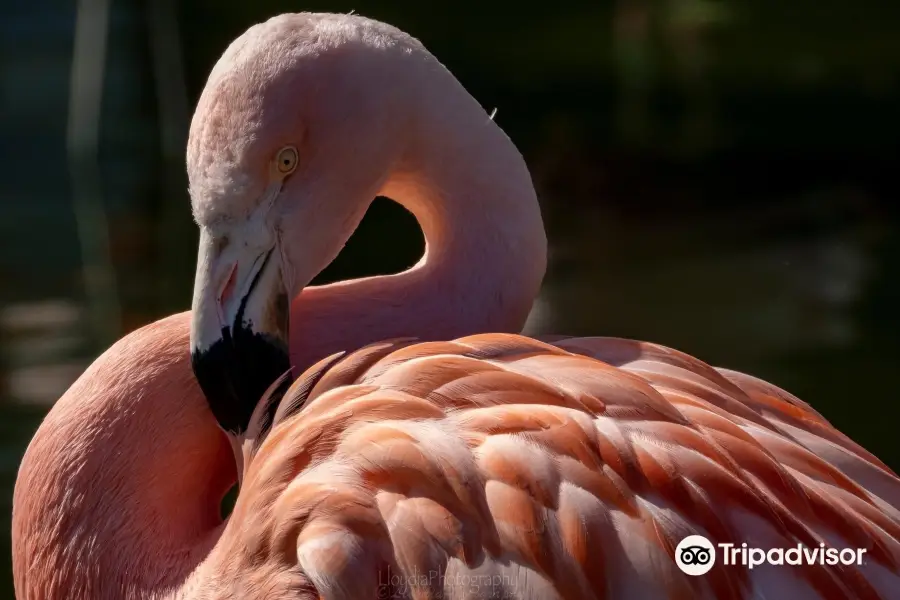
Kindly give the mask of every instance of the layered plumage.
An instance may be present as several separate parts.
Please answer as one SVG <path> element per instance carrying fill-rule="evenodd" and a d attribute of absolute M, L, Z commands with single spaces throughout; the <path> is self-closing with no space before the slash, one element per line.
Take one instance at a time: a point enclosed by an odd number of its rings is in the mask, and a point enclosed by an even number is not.
<path fill-rule="evenodd" d="M 900 482 L 886 466 L 833 428 L 820 414 L 790 394 L 750 376 L 713 368 L 685 354 L 656 345 L 611 338 L 558 338 L 550 344 L 515 335 L 479 335 L 448 342 L 385 341 L 343 357 L 330 357 L 309 370 L 285 394 L 270 425 L 264 403 L 256 410 L 245 446 L 243 488 L 225 533 L 234 572 L 253 573 L 261 562 L 299 569 L 324 598 L 692 599 L 697 598 L 892 598 L 900 585 Z M 826 545 L 867 550 L 862 567 L 819 565 L 745 568 L 718 564 L 705 577 L 684 576 L 675 565 L 674 550 L 680 539 L 697 532 L 712 540 L 765 548 Z"/>

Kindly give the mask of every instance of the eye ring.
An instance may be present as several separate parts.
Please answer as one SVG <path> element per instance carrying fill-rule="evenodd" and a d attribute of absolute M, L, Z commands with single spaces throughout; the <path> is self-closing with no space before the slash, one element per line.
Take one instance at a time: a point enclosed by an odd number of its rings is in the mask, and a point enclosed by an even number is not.
<path fill-rule="evenodd" d="M 299 159 L 298 153 L 295 147 L 291 146 L 286 146 L 280 150 L 276 156 L 275 162 L 275 166 L 277 170 L 281 175 L 285 176 L 293 172 L 297 167 Z"/>

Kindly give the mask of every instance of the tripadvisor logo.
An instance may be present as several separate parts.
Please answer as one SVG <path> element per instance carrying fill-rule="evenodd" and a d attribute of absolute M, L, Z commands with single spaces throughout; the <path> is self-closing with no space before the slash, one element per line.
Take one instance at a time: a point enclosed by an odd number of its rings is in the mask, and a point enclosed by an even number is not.
<path fill-rule="evenodd" d="M 862 565 L 866 549 L 854 549 L 850 548 L 838 549 L 819 544 L 819 547 L 810 547 L 799 544 L 790 548 L 774 548 L 767 550 L 751 547 L 744 543 L 739 546 L 732 543 L 719 543 L 716 548 L 705 536 L 692 535 L 683 539 L 675 549 L 675 561 L 680 570 L 686 574 L 694 576 L 702 575 L 710 571 L 715 564 L 718 554 L 724 566 L 743 566 L 751 569 L 764 564 L 779 566 L 820 565 L 834 566 L 839 565 Z"/>

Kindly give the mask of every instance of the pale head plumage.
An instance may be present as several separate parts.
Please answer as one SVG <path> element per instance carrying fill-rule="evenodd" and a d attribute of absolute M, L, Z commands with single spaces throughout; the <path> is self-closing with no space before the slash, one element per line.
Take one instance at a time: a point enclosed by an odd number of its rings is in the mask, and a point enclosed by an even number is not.
<path fill-rule="evenodd" d="M 385 160 L 396 160 L 399 149 L 396 132 L 406 131 L 396 119 L 406 118 L 397 109 L 411 109 L 417 66 L 428 56 L 413 38 L 392 27 L 357 16 L 292 14 L 279 16 L 251 28 L 231 44 L 215 66 L 199 100 L 190 131 L 187 160 L 194 215 L 200 225 L 220 231 L 243 223 L 256 208 L 267 187 L 279 181 L 270 168 L 280 147 L 292 145 L 299 149 L 299 168 L 283 189 L 288 193 L 302 193 L 304 187 L 320 185 L 320 180 L 343 175 L 374 162 L 371 172 L 380 174 L 387 171 Z M 347 199 L 305 193 L 304 204 L 337 202 Z M 334 173 L 338 159 L 360 161 Z M 294 204 L 279 202 L 281 212 L 299 208 Z"/>

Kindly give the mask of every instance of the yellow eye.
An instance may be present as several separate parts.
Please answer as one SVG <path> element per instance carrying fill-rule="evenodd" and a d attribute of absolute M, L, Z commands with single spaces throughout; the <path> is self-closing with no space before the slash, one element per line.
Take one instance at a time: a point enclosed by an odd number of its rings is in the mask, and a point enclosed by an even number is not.
<path fill-rule="evenodd" d="M 298 162 L 298 154 L 296 149 L 292 146 L 286 146 L 279 151 L 276 158 L 276 165 L 277 169 L 283 176 L 291 173 L 296 169 Z"/>

